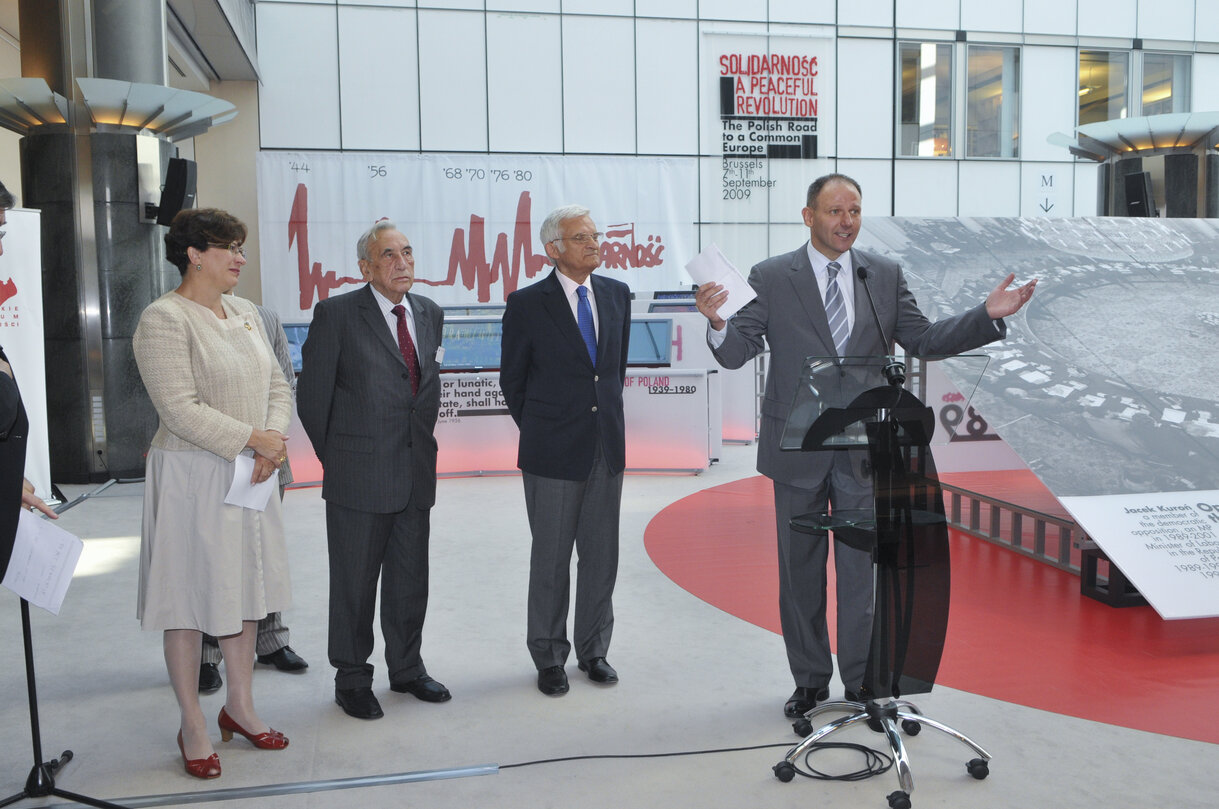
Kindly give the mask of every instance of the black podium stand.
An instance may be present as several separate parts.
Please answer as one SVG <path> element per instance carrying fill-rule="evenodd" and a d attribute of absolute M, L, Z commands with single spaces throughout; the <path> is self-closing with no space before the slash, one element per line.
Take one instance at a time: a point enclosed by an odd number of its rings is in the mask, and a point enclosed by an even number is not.
<path fill-rule="evenodd" d="M 909 809 L 913 780 L 899 728 L 913 737 L 926 725 L 952 736 L 976 753 L 966 768 L 978 780 L 987 777 L 990 754 L 963 734 L 926 716 L 902 696 L 931 691 L 942 654 L 949 610 L 950 574 L 947 522 L 930 448 L 935 429 L 935 412 L 905 387 L 905 366 L 891 357 L 809 358 L 806 362 L 780 446 L 789 451 L 845 451 L 865 454 L 873 477 L 874 509 L 803 514 L 790 521 L 793 531 L 814 534 L 834 533 L 836 540 L 873 553 L 875 594 L 872 638 L 860 701 L 831 701 L 818 706 L 792 726 L 804 738 L 772 770 L 781 781 L 790 781 L 796 773 L 795 762 L 835 731 L 861 722 L 885 735 L 892 752 L 900 790 L 887 796 L 891 809 Z M 972 377 L 969 394 L 988 361 L 984 356 L 952 357 L 958 376 Z M 848 714 L 814 730 L 813 719 L 831 711 Z"/>

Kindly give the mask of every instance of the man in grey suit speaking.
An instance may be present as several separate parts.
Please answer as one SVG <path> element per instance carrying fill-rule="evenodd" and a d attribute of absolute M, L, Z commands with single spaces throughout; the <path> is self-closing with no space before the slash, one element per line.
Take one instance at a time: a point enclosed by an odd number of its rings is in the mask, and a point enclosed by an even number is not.
<path fill-rule="evenodd" d="M 432 300 L 408 293 L 414 282 L 414 255 L 409 241 L 392 222 L 381 220 L 357 240 L 358 265 L 367 284 L 360 289 L 317 303 L 302 354 L 302 369 L 297 388 L 299 417 L 323 466 L 330 576 L 329 658 L 336 671 L 335 700 L 350 716 L 372 720 L 384 714 L 371 688 L 373 666 L 367 662 L 374 646 L 373 627 L 377 579 L 381 578 L 381 625 L 391 689 L 434 703 L 450 699 L 449 690 L 428 675 L 419 652 L 428 596 L 428 552 L 431 508 L 435 501 L 437 445 L 433 435 L 440 402 L 439 357 L 444 313 Z"/>
<path fill-rule="evenodd" d="M 932 323 L 921 313 L 897 263 L 852 247 L 859 232 L 863 194 L 856 180 L 832 173 L 812 182 L 802 214 L 811 238 L 793 252 L 770 258 L 753 267 L 748 281 L 758 295 L 727 322 L 717 314 L 728 293 L 715 283 L 701 285 L 695 298 L 699 309 L 709 319 L 708 342 L 720 365 L 737 369 L 769 346 L 770 354 L 759 437 L 758 471 L 773 480 L 779 552 L 781 625 L 796 689 L 783 708 L 789 719 L 803 714 L 828 697 L 828 685 L 833 671 L 826 616 L 826 571 L 828 538 L 791 533 L 790 518 L 803 513 L 833 509 L 872 508 L 871 482 L 866 470 L 852 468 L 852 452 L 781 452 L 779 442 L 806 356 L 880 356 L 891 354 L 894 340 L 912 355 L 944 355 L 965 352 L 1002 338 L 1007 333 L 1002 318 L 1017 312 L 1031 297 L 1037 281 L 1013 289 L 1011 274 L 990 293 L 985 302 L 964 313 Z M 836 578 L 838 665 L 848 699 L 859 699 L 870 645 L 873 597 L 872 555 L 836 540 L 834 548 Z M 875 301 L 876 318 L 867 297 L 868 290 Z"/>

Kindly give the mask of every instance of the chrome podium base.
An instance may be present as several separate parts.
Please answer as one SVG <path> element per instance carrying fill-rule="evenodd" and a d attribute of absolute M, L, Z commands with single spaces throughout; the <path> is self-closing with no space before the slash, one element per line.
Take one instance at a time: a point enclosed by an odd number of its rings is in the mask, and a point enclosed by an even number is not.
<path fill-rule="evenodd" d="M 981 780 L 989 775 L 990 754 L 968 737 L 956 730 L 924 715 L 913 703 L 898 698 L 857 702 L 842 700 L 826 702 L 809 711 L 804 718 L 793 723 L 793 729 L 805 739 L 788 751 L 784 759 L 772 768 L 776 777 L 783 782 L 790 782 L 797 772 L 795 762 L 836 731 L 861 722 L 865 723 L 873 730 L 884 734 L 891 750 L 900 789 L 887 796 L 890 809 L 911 809 L 910 795 L 914 787 L 909 760 L 899 728 L 910 736 L 918 735 L 924 725 L 945 733 L 971 749 L 977 755 L 966 764 L 967 771 L 973 778 Z M 836 719 L 814 730 L 812 720 L 822 713 L 845 712 L 849 715 Z"/>

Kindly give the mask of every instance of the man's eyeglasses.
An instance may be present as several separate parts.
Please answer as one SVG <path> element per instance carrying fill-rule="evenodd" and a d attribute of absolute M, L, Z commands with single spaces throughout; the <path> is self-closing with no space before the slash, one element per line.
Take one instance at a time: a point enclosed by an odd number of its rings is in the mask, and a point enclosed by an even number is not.
<path fill-rule="evenodd" d="M 240 244 L 235 242 L 230 244 L 209 243 L 209 246 L 228 250 L 235 256 L 246 257 L 246 249 Z"/>
<path fill-rule="evenodd" d="M 605 235 L 601 232 L 596 232 L 592 233 L 578 233 L 570 237 L 559 237 L 551 241 L 559 241 L 570 240 L 582 245 L 593 243 L 599 243 Z"/>

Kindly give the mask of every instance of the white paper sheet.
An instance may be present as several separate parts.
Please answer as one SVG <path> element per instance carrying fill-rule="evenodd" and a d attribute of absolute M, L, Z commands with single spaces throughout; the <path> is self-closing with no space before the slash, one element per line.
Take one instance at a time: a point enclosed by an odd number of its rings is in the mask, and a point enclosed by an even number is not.
<path fill-rule="evenodd" d="M 12 554 L 2 584 L 30 603 L 58 615 L 83 548 L 83 541 L 48 520 L 22 508 Z"/>
<path fill-rule="evenodd" d="M 233 480 L 224 503 L 260 511 L 264 511 L 272 493 L 278 490 L 278 476 L 274 474 L 260 484 L 250 484 L 254 469 L 254 458 L 244 455 L 238 455 L 235 460 Z"/>
<path fill-rule="evenodd" d="M 728 292 L 728 297 L 718 311 L 719 316 L 726 320 L 756 297 L 756 293 L 737 269 L 722 253 L 715 244 L 711 243 L 687 264 L 685 268 L 697 285 L 713 282 L 722 285 Z"/>

